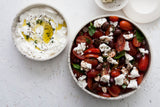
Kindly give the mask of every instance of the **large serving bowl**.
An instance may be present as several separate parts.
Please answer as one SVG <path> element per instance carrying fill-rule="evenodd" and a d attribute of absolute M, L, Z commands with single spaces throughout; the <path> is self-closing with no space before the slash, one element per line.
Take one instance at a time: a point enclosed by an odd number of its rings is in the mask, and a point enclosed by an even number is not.
<path fill-rule="evenodd" d="M 77 32 L 73 38 L 72 42 L 69 48 L 68 55 L 68 63 L 70 71 L 70 72 L 74 80 L 81 89 L 90 95 L 97 98 L 108 100 L 117 100 L 125 98 L 131 95 L 137 91 L 144 83 L 144 82 L 147 78 L 147 76 L 150 70 L 151 60 L 151 51 L 149 46 L 148 45 L 148 48 L 150 52 L 149 57 L 149 62 L 147 71 L 144 76 L 142 83 L 140 85 L 139 84 L 137 88 L 133 90 L 123 94 L 118 95 L 120 96 L 114 97 L 104 97 L 94 93 L 85 88 L 81 88 L 83 87 L 79 85 L 78 82 L 78 81 L 73 72 L 72 66 L 71 63 L 71 56 L 72 48 L 74 47 L 72 47 L 77 36 L 82 29 L 83 28 L 91 22 L 97 19 L 102 18 L 106 18 L 110 16 L 110 15 L 103 15 L 104 16 L 99 16 L 90 20 L 81 27 L 80 28 Z M 131 23 L 140 31 L 142 32 L 145 37 L 145 38 L 148 43 L 148 44 L 149 45 L 149 42 L 147 39 L 145 32 L 142 31 L 142 30 L 137 24 L 130 20 L 125 17 L 119 16 L 118 17 L 121 19 L 123 19 L 130 22 Z M 112 16 L 116 16 L 118 15 L 111 15 Z"/>
<path fill-rule="evenodd" d="M 57 56 L 58 55 L 63 51 L 67 44 L 67 40 L 68 36 L 67 38 L 68 32 L 68 25 L 66 20 L 62 13 L 56 8 L 51 6 L 52 5 L 44 4 L 35 4 L 28 6 L 21 10 L 16 16 L 13 21 L 12 28 L 11 26 L 12 33 L 12 37 L 15 43 L 15 45 L 20 53 L 26 57 L 33 60 L 40 61 L 44 61 L 49 60 Z M 65 42 L 61 43 L 64 45 L 56 52 L 50 53 L 50 55 L 46 56 L 48 57 L 42 58 L 38 58 L 31 56 L 30 57 L 27 53 L 26 55 L 27 52 L 22 51 L 22 49 L 20 47 L 18 42 L 16 42 L 17 36 L 17 31 L 16 33 L 17 26 L 20 22 L 20 17 L 25 14 L 27 18 L 28 13 L 26 12 L 29 12 L 34 9 L 37 9 L 38 12 L 37 13 L 39 12 L 39 13 L 44 10 L 45 12 L 45 8 L 48 13 L 47 14 L 50 18 L 53 14 L 56 18 L 56 14 L 57 15 L 63 19 L 66 27 L 67 29 L 65 35 Z M 54 28 L 53 32 L 55 30 Z M 36 15 L 36 12 L 34 12 L 35 13 Z M 51 50 L 54 48 L 50 49 Z M 29 15 L 28 17 L 30 17 Z M 32 51 L 31 52 L 32 54 Z"/>

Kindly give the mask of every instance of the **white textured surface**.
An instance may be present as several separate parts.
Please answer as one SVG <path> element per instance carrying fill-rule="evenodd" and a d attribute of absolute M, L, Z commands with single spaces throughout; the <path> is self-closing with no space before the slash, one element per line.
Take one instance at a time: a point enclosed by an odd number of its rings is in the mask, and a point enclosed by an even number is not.
<path fill-rule="evenodd" d="M 0 22 L 0 29 L 1 33 L 0 46 L 0 100 L 0 107 L 73 107 L 108 107 L 133 107 L 137 106 L 142 107 L 155 107 L 159 106 L 160 102 L 160 81 L 160 47 L 159 49 L 160 41 L 160 19 L 148 24 L 139 24 L 146 32 L 150 42 L 152 53 L 152 63 L 149 75 L 144 85 L 133 95 L 125 99 L 117 101 L 107 101 L 99 99 L 94 98 L 81 90 L 76 84 L 70 74 L 67 62 L 67 57 L 68 47 L 57 57 L 53 60 L 48 61 L 44 62 L 38 62 L 30 60 L 24 57 L 19 53 L 15 47 L 11 37 L 11 27 L 12 21 L 15 16 L 21 9 L 30 4 L 34 3 L 38 3 L 41 1 L 44 3 L 49 3 L 54 6 L 58 8 L 66 17 L 69 23 L 70 30 L 70 34 L 68 38 L 71 39 L 79 28 L 90 19 L 98 15 L 108 14 L 108 13 L 98 8 L 94 2 L 94 0 L 1 0 L 0 7 L 0 15 L 1 13 Z M 118 12 L 114 12 L 120 15 L 124 14 L 120 11 Z"/>

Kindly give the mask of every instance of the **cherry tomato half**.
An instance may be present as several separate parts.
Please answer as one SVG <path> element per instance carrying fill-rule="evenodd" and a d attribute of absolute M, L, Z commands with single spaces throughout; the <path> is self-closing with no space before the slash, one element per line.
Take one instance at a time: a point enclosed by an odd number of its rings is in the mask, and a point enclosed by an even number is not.
<path fill-rule="evenodd" d="M 144 55 L 140 60 L 138 64 L 138 67 L 140 71 L 146 71 L 148 67 L 149 63 L 149 56 L 148 55 Z"/>
<path fill-rule="evenodd" d="M 87 54 L 86 53 L 85 58 L 98 58 L 99 56 L 100 55 L 92 54 Z"/>
<path fill-rule="evenodd" d="M 100 52 L 101 54 L 100 49 L 96 48 L 90 48 L 86 50 L 85 49 L 84 54 L 100 54 Z"/>
<path fill-rule="evenodd" d="M 132 24 L 130 22 L 123 20 L 124 21 L 120 21 L 120 28 L 123 30 L 129 31 L 133 29 Z"/>
<path fill-rule="evenodd" d="M 121 73 L 120 74 L 120 69 L 114 69 L 112 70 L 111 71 L 111 75 L 112 77 L 116 77 L 120 75 Z"/>
<path fill-rule="evenodd" d="M 85 59 L 85 56 L 83 55 L 79 54 L 78 55 L 76 51 L 72 50 L 72 52 L 77 58 L 81 60 Z"/>
<path fill-rule="evenodd" d="M 78 36 L 76 39 L 76 44 L 78 45 L 80 43 L 85 43 L 89 45 L 93 44 L 93 41 L 92 40 L 89 36 L 85 35 L 81 35 L 83 36 Z"/>
<path fill-rule="evenodd" d="M 117 41 L 115 45 L 116 50 L 119 52 L 123 50 L 124 50 L 125 44 L 125 37 L 124 39 L 123 35 L 120 35 L 117 39 Z"/>
<path fill-rule="evenodd" d="M 90 58 L 87 58 L 83 60 L 86 62 L 92 64 L 93 67 L 96 67 L 98 64 L 98 60 L 94 58 L 88 59 Z"/>
<path fill-rule="evenodd" d="M 87 87 L 91 90 L 92 90 L 93 82 L 92 78 L 89 78 L 88 76 L 87 81 Z"/>
<path fill-rule="evenodd" d="M 138 85 L 141 84 L 141 83 L 143 79 L 143 74 L 139 74 L 141 75 L 137 78 L 137 81 Z"/>
<path fill-rule="evenodd" d="M 94 38 L 98 38 L 104 35 L 102 31 L 98 30 L 97 29 L 92 37 Z"/>
<path fill-rule="evenodd" d="M 134 37 L 132 41 L 133 45 L 136 47 L 140 47 L 141 46 L 141 42 L 138 41 L 136 37 Z"/>
<path fill-rule="evenodd" d="M 109 19 L 110 21 L 115 22 L 119 20 L 119 17 L 115 16 L 110 16 Z"/>
<path fill-rule="evenodd" d="M 91 70 L 87 72 L 87 76 L 93 78 L 97 76 L 98 73 L 99 75 L 99 71 L 95 70 L 96 69 L 91 69 Z"/>
<path fill-rule="evenodd" d="M 131 41 L 130 40 L 129 44 L 130 50 L 128 53 L 133 56 L 135 56 L 137 54 L 138 50 L 137 51 L 136 46 L 135 48 Z"/>
<path fill-rule="evenodd" d="M 111 94 L 111 96 L 116 97 L 120 94 L 121 90 L 119 86 L 115 85 L 112 86 L 108 88 L 109 94 Z"/>
<path fill-rule="evenodd" d="M 101 92 L 97 94 L 104 97 L 111 97 L 111 95 L 107 93 L 103 93 Z"/>

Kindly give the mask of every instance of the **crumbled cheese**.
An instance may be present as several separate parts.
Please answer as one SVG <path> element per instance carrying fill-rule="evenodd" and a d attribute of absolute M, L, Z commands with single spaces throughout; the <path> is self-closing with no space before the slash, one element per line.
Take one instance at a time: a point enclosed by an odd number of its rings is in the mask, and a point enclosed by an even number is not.
<path fill-rule="evenodd" d="M 135 78 L 140 76 L 138 69 L 135 67 L 132 68 L 134 69 L 130 72 L 130 76 L 129 74 L 128 77 Z"/>
<path fill-rule="evenodd" d="M 103 63 L 103 58 L 104 57 L 100 56 L 97 58 L 99 62 Z"/>
<path fill-rule="evenodd" d="M 113 31 L 113 27 L 110 27 L 109 30 L 111 33 Z"/>
<path fill-rule="evenodd" d="M 118 62 L 112 58 L 110 57 L 108 57 L 107 60 L 109 63 L 114 64 L 118 64 Z"/>
<path fill-rule="evenodd" d="M 102 89 L 103 93 L 107 93 L 107 88 L 106 87 L 102 87 Z"/>
<path fill-rule="evenodd" d="M 108 73 L 107 75 L 103 75 L 100 79 L 100 81 L 104 82 L 105 83 L 109 83 L 110 77 L 110 75 Z"/>
<path fill-rule="evenodd" d="M 77 44 L 79 45 L 73 49 L 73 50 L 77 52 L 77 54 L 79 54 L 83 55 L 84 53 L 83 52 L 86 48 L 86 43 L 79 43 L 81 44 Z"/>
<path fill-rule="evenodd" d="M 26 35 L 31 35 L 29 34 L 33 31 L 32 30 L 29 26 L 24 26 L 20 29 L 21 31 L 22 32 Z M 25 37 L 23 36 L 22 36 L 23 38 Z"/>
<path fill-rule="evenodd" d="M 109 52 L 108 53 L 109 58 L 110 57 L 114 57 L 116 55 L 116 51 L 117 50 L 113 49 Z"/>
<path fill-rule="evenodd" d="M 124 67 L 123 66 L 121 70 L 124 75 L 127 75 L 129 71 Z"/>
<path fill-rule="evenodd" d="M 131 88 L 134 89 L 138 87 L 138 85 L 136 79 L 132 80 L 130 80 L 130 82 L 128 86 L 127 87 L 127 88 Z"/>
<path fill-rule="evenodd" d="M 144 49 L 145 48 L 139 48 L 139 51 L 143 54 L 141 55 L 149 54 L 149 51 Z"/>
<path fill-rule="evenodd" d="M 131 34 L 123 34 L 123 37 L 127 40 L 129 40 L 133 38 L 134 37 L 133 33 L 129 33 Z"/>
<path fill-rule="evenodd" d="M 98 76 L 93 79 L 97 82 L 101 81 L 100 80 L 100 76 Z"/>
<path fill-rule="evenodd" d="M 133 58 L 130 54 L 126 53 L 125 54 L 125 58 L 129 61 L 133 60 Z"/>
<path fill-rule="evenodd" d="M 113 37 L 111 36 L 101 36 L 100 39 L 101 40 L 108 44 L 111 40 L 112 42 Z"/>
<path fill-rule="evenodd" d="M 100 44 L 99 48 L 101 51 L 102 52 L 107 52 L 111 50 L 111 48 L 107 45 L 104 43 L 102 44 Z"/>
<path fill-rule="evenodd" d="M 129 82 L 125 77 L 124 82 L 124 84 L 127 85 L 129 84 Z"/>
<path fill-rule="evenodd" d="M 127 69 L 130 70 L 133 68 L 133 65 L 129 62 L 130 61 L 126 59 L 125 62 L 127 65 Z"/>
<path fill-rule="evenodd" d="M 78 83 L 80 87 L 85 88 L 87 85 L 87 83 L 85 79 L 86 79 L 86 76 L 84 75 L 78 78 Z"/>
<path fill-rule="evenodd" d="M 110 24 L 114 26 L 115 28 L 118 24 L 118 21 L 114 22 L 110 21 Z"/>
<path fill-rule="evenodd" d="M 101 18 L 94 21 L 94 27 L 99 28 L 108 20 L 105 18 Z"/>
<path fill-rule="evenodd" d="M 127 41 L 126 40 L 124 50 L 129 51 L 130 51 L 129 42 Z"/>
<path fill-rule="evenodd" d="M 114 78 L 115 82 L 115 85 L 123 85 L 125 77 L 125 75 L 123 74 L 120 75 Z"/>
<path fill-rule="evenodd" d="M 111 33 L 108 35 L 112 36 L 113 34 L 113 32 L 109 32 Z"/>
<path fill-rule="evenodd" d="M 81 61 L 81 70 L 90 71 L 88 70 L 92 69 L 92 64 L 88 63 L 84 61 Z"/>

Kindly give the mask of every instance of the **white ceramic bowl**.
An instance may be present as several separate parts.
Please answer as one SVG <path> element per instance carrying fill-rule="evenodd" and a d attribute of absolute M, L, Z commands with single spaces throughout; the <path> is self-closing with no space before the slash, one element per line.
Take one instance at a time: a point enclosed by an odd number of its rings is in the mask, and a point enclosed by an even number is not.
<path fill-rule="evenodd" d="M 63 15 L 62 15 L 60 11 L 59 12 L 57 8 L 56 10 L 56 8 L 51 6 L 47 4 L 35 4 L 28 6 L 21 10 L 16 16 L 13 21 L 11 29 L 12 35 L 12 37 L 15 43 L 15 45 L 20 53 L 26 57 L 32 60 L 39 61 L 44 61 L 49 60 L 55 57 L 61 53 L 64 49 L 66 47 L 68 39 L 67 41 L 66 39 L 66 43 L 65 43 L 63 48 L 60 48 L 62 49 L 53 55 L 47 58 L 40 59 L 38 58 L 32 58 L 32 57 L 27 55 L 20 50 L 17 45 L 15 41 L 15 38 L 14 37 L 16 36 L 16 32 L 14 31 L 16 31 L 16 27 L 20 16 L 24 13 L 31 9 L 36 8 L 49 8 L 49 9 L 57 12 L 64 20 L 67 26 L 67 32 L 66 37 L 68 34 L 68 25 L 66 20 Z"/>
<path fill-rule="evenodd" d="M 111 3 L 102 3 L 102 0 L 95 0 L 95 2 L 97 5 L 98 6 L 102 9 L 106 11 L 116 11 L 120 10 L 126 6 L 128 2 L 128 0 L 115 0 Z"/>
<path fill-rule="evenodd" d="M 151 51 L 152 53 L 150 46 L 149 48 L 150 52 L 150 60 L 148 70 L 145 75 L 142 82 L 138 87 L 138 88 L 130 92 L 120 95 L 117 97 L 111 97 L 109 98 L 101 96 L 98 95 L 93 93 L 86 89 L 81 87 L 78 83 L 78 82 L 74 74 L 72 69 L 71 64 L 70 58 L 71 58 L 70 54 L 72 49 L 72 46 L 77 34 L 78 34 L 80 30 L 90 22 L 96 19 L 105 17 L 114 16 L 118 16 L 118 17 L 129 21 L 130 22 L 140 30 L 144 35 L 148 43 L 149 47 L 150 45 L 149 44 L 150 44 L 148 40 L 145 35 L 146 35 L 145 32 L 142 31 L 142 30 L 137 24 L 125 17 L 117 15 L 101 15 L 103 16 L 99 16 L 90 20 L 81 27 L 80 28 L 75 35 L 75 37 L 73 37 L 72 42 L 70 45 L 68 53 L 68 63 L 70 72 L 74 80 L 81 89 L 92 96 L 100 99 L 111 100 L 119 100 L 127 97 L 135 93 L 144 83 L 147 78 L 147 77 L 149 74 L 150 66 L 152 61 L 151 60 Z"/>

